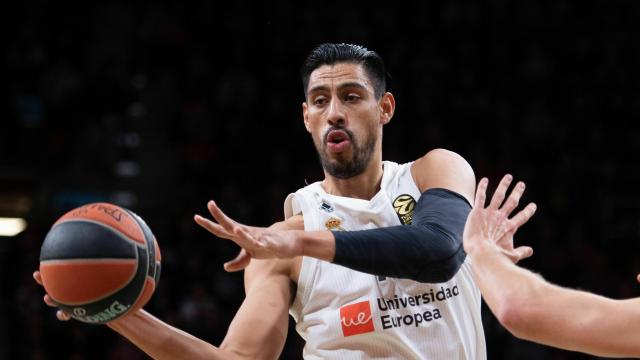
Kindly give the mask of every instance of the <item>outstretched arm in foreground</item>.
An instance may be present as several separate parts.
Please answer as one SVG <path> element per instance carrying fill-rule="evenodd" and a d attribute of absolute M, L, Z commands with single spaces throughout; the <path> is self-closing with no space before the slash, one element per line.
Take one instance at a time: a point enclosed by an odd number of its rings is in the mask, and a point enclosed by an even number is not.
<path fill-rule="evenodd" d="M 531 217 L 536 209 L 534 204 L 530 204 L 512 218 L 507 218 L 517 206 L 525 187 L 523 183 L 518 183 L 504 204 L 500 206 L 512 179 L 508 174 L 500 183 L 489 205 L 485 209 L 485 195 L 488 179 L 482 179 L 478 186 L 474 208 L 470 214 L 465 229 L 463 239 L 466 252 L 471 258 L 475 279 L 487 304 L 498 319 L 511 333 L 520 338 L 564 349 L 588 353 L 600 356 L 621 357 L 640 357 L 640 298 L 624 300 L 615 300 L 590 293 L 561 287 L 551 284 L 538 275 L 515 265 L 513 259 L 505 255 L 503 248 L 513 248 L 513 233 Z M 524 257 L 531 254 L 531 248 L 523 247 L 514 249 Z"/>

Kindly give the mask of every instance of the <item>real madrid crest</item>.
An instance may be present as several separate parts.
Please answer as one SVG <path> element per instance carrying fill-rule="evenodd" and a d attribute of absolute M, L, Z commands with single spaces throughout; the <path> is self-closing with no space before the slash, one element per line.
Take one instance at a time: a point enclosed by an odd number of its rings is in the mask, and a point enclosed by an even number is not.
<path fill-rule="evenodd" d="M 325 225 L 328 230 L 332 230 L 345 231 L 345 229 L 341 227 L 341 220 L 337 218 L 333 217 L 330 217 L 325 223 Z"/>

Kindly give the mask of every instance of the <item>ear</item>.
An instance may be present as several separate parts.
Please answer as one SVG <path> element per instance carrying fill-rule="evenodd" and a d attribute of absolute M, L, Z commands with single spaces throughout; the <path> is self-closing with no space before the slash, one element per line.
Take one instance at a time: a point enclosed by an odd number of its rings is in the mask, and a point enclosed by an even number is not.
<path fill-rule="evenodd" d="M 395 110 L 395 99 L 392 93 L 386 91 L 381 98 L 379 102 L 381 112 L 380 115 L 380 124 L 384 125 L 390 122 Z"/>
<path fill-rule="evenodd" d="M 302 109 L 304 124 L 306 129 L 309 133 L 311 132 L 309 124 L 308 115 L 308 106 L 306 102 L 303 102 L 302 105 Z"/>

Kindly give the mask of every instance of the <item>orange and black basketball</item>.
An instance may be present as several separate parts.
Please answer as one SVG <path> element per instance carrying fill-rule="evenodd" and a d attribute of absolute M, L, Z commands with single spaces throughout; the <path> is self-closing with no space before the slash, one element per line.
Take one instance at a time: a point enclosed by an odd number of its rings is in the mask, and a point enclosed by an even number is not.
<path fill-rule="evenodd" d="M 40 255 L 40 270 L 45 290 L 58 306 L 77 320 L 88 323 L 101 324 L 117 319 L 142 307 L 149 301 L 159 281 L 161 256 L 157 242 L 150 229 L 141 218 L 129 210 L 109 203 L 94 203 L 77 208 L 65 214 L 52 226 L 43 243 Z"/>

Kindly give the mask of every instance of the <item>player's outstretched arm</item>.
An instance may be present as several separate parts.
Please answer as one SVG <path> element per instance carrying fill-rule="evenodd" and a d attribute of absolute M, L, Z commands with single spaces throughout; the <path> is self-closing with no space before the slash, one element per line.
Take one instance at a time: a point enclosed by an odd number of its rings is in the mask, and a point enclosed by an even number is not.
<path fill-rule="evenodd" d="M 485 300 L 498 319 L 511 333 L 520 338 L 560 348 L 602 356 L 621 357 L 640 357 L 640 299 L 614 300 L 582 291 L 564 288 L 551 284 L 532 272 L 515 265 L 512 258 L 505 254 L 502 247 L 513 248 L 511 233 L 528 221 L 535 211 L 535 204 L 530 204 L 509 220 L 510 215 L 517 205 L 524 188 L 524 183 L 517 184 L 504 205 L 500 206 L 511 178 L 507 176 L 500 183 L 489 205 L 485 209 L 485 194 L 488 180 L 484 179 L 478 185 L 474 209 L 470 214 L 464 231 L 464 247 L 471 259 L 475 278 Z M 532 249 L 525 247 L 514 249 L 523 256 L 529 256 Z"/>
<path fill-rule="evenodd" d="M 112 321 L 106 325 L 125 337 L 154 359 L 175 359 L 179 358 L 202 359 L 228 359 L 230 355 L 208 343 L 201 340 L 183 331 L 169 325 L 156 318 L 144 310 L 140 310 L 119 320 Z M 70 315 L 59 309 L 56 314 L 59 320 L 66 321 L 71 319 Z M 48 306 L 55 307 L 54 303 L 47 293 L 43 299 Z M 36 271 L 33 278 L 42 286 L 42 281 L 40 272 Z"/>
<path fill-rule="evenodd" d="M 288 307 L 290 299 L 290 282 L 288 274 L 284 273 L 289 270 L 280 260 L 254 261 L 246 270 L 246 297 L 230 326 L 226 337 L 218 348 L 176 328 L 172 327 L 144 311 L 140 311 L 122 320 L 109 323 L 110 327 L 128 339 L 155 359 L 277 359 L 281 352 L 287 335 L 288 325 Z"/>
<path fill-rule="evenodd" d="M 165 323 L 143 310 L 134 313 L 122 319 L 108 323 L 108 326 L 129 340 L 154 359 L 277 359 L 283 348 L 288 328 L 288 309 L 291 297 L 291 278 L 292 260 L 271 259 L 254 261 L 248 265 L 245 274 L 245 285 L 246 297 L 230 326 L 227 335 L 221 345 L 217 347 Z M 71 316 L 59 310 L 56 316 L 61 320 L 69 320 Z M 292 222 L 275 224 L 274 228 L 292 228 Z M 34 274 L 35 281 L 42 285 L 41 274 L 37 270 Z M 47 294 L 44 299 L 48 306 L 55 306 Z M 241 255 L 239 261 L 245 261 Z"/>
<path fill-rule="evenodd" d="M 220 347 L 216 347 L 181 330 L 167 324 L 142 309 L 124 318 L 106 324 L 111 328 L 126 338 L 154 359 L 277 359 L 284 345 L 288 328 L 288 307 L 291 295 L 289 273 L 289 266 L 280 260 L 263 260 L 252 263 L 247 269 L 245 277 L 246 297 L 230 326 L 226 337 Z M 58 309 L 57 316 L 60 320 L 69 320 L 70 316 Z M 50 306 L 55 306 L 49 297 L 45 294 L 45 302 Z M 40 273 L 36 271 L 33 276 L 41 283 Z"/>
<path fill-rule="evenodd" d="M 393 226 L 376 229 L 342 232 L 320 231 L 282 231 L 252 227 L 240 224 L 226 216 L 214 202 L 209 202 L 208 208 L 215 222 L 200 216 L 194 217 L 197 223 L 220 238 L 232 240 L 243 248 L 239 258 L 246 261 L 235 260 L 224 267 L 228 270 L 238 270 L 247 262 L 245 258 L 287 258 L 304 255 L 331 262 L 360 271 L 374 274 L 434 283 L 447 281 L 456 274 L 466 256 L 462 247 L 462 233 L 467 215 L 471 209 L 470 203 L 475 185 L 475 177 L 468 163 L 457 154 L 441 149 L 431 151 L 414 163 L 411 169 L 413 178 L 423 194 L 417 203 L 411 226 Z"/>

